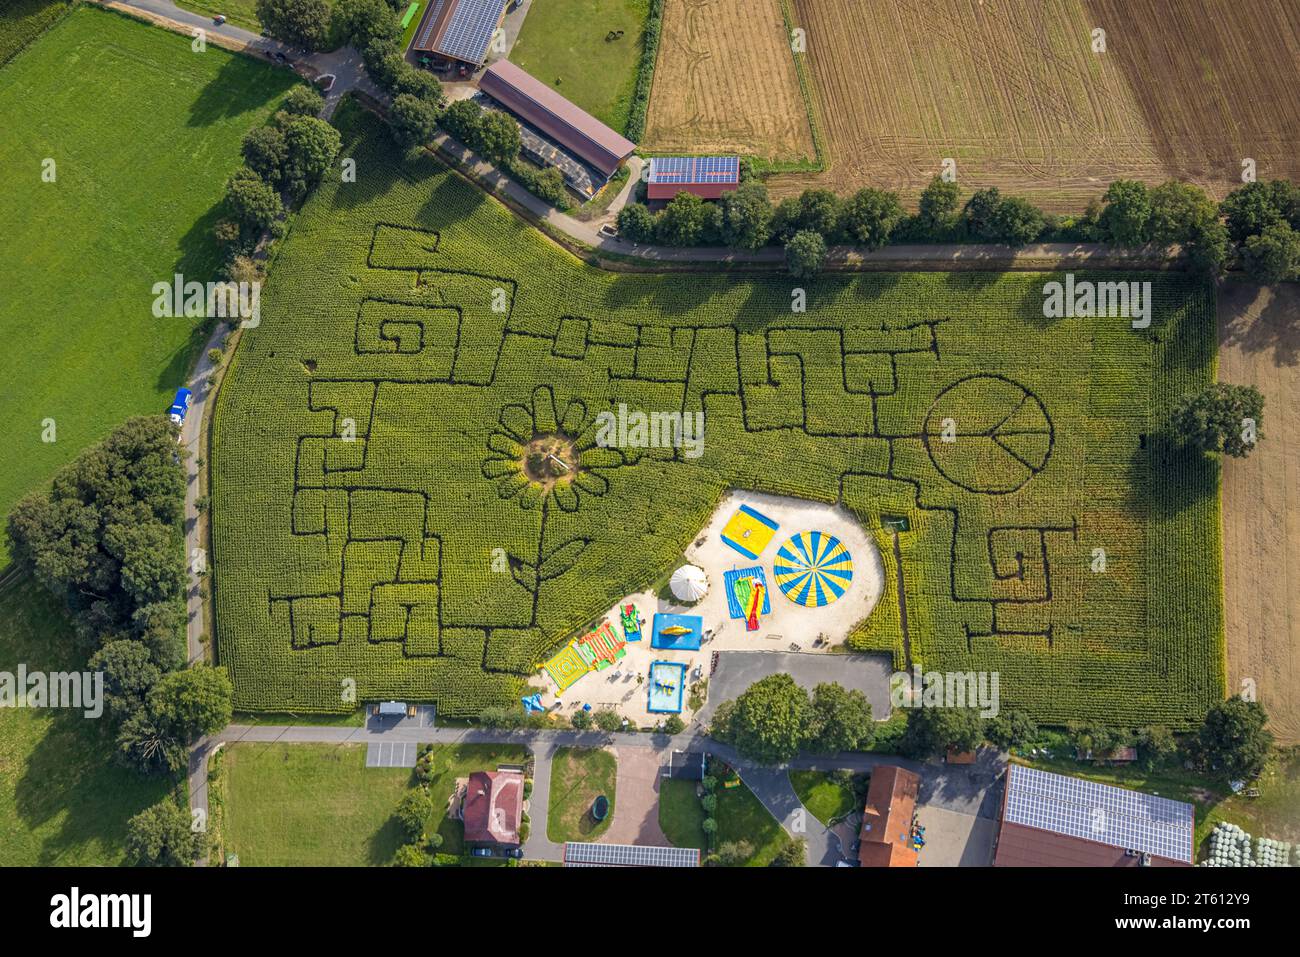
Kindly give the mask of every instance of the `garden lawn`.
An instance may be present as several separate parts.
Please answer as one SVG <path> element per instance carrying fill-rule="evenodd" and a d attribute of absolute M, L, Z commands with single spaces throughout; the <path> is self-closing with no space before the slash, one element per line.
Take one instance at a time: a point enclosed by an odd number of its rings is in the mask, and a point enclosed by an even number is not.
<path fill-rule="evenodd" d="M 759 867 L 768 866 L 776 856 L 791 839 L 780 824 L 742 781 L 738 786 L 731 788 L 718 787 L 716 791 L 718 798 L 716 817 L 718 825 L 717 846 L 730 842 L 747 841 L 753 849 L 753 854 L 744 866 Z"/>
<path fill-rule="evenodd" d="M 365 768 L 365 745 L 287 744 L 231 744 L 225 756 L 226 802 L 226 845 L 248 866 L 372 866 L 389 864 L 405 837 L 392 817 L 400 799 L 415 786 L 412 768 Z"/>
<path fill-rule="evenodd" d="M 163 798 L 171 785 L 170 779 L 145 777 L 114 763 L 114 738 L 107 714 L 97 719 L 86 718 L 81 711 L 0 707 L 0 867 L 65 865 L 98 866 L 121 864 L 128 819 Z M 15 674 L 21 662 L 30 671 L 82 671 L 86 665 L 86 654 L 76 646 L 71 629 L 59 605 L 26 577 L 0 585 L 0 672 Z"/>
<path fill-rule="evenodd" d="M 238 854 L 242 864 L 256 866 L 380 866 L 389 864 L 405 838 L 392 818 L 399 800 L 417 784 L 412 768 L 365 768 L 365 745 L 239 744 L 230 746 L 225 759 L 227 848 Z M 456 777 L 467 777 L 472 770 L 494 769 L 499 762 L 520 762 L 525 754 L 521 748 L 487 745 L 435 746 L 437 774 L 429 786 L 435 810 L 428 829 L 444 836 L 441 853 L 460 854 L 463 849 L 463 825 L 444 816 Z"/>
<path fill-rule="evenodd" d="M 508 59 L 620 133 L 625 131 L 642 51 L 641 33 L 648 14 L 650 0 L 540 0 L 533 4 Z M 607 42 L 606 34 L 622 29 L 624 36 Z"/>
<path fill-rule="evenodd" d="M 178 273 L 205 282 L 214 278 L 221 261 L 212 232 L 227 175 L 240 165 L 240 142 L 247 129 L 263 123 L 296 81 L 292 74 L 209 45 L 202 56 L 190 52 L 190 40 L 109 11 L 83 6 L 70 14 L 0 71 L 0 113 L 6 125 L 0 148 L 0 230 L 7 252 L 0 260 L 0 432 L 8 443 L 0 462 L 0 516 L 24 493 L 48 481 L 57 469 L 131 415 L 164 412 L 204 340 L 195 319 L 154 317 L 152 286 Z M 56 181 L 42 181 L 42 163 L 53 159 Z M 0 543 L 0 568 L 8 559 Z"/>
<path fill-rule="evenodd" d="M 438 849 L 440 853 L 457 855 L 464 854 L 464 829 L 461 821 L 448 817 L 445 813 L 457 779 L 465 779 L 474 771 L 494 771 L 501 764 L 523 765 L 529 756 L 527 750 L 519 746 L 488 744 L 471 744 L 451 746 L 435 746 L 433 750 L 435 757 L 433 763 L 434 776 L 429 783 L 429 793 L 435 809 L 435 818 L 430 827 L 443 837 L 443 845 Z"/>
<path fill-rule="evenodd" d="M 616 814 L 615 795 L 617 760 L 612 751 L 589 748 L 558 748 L 553 757 L 547 823 L 547 837 L 556 844 L 571 841 L 585 842 L 594 841 L 608 829 Z M 590 813 L 593 800 L 602 793 L 609 799 L 609 812 L 603 821 L 595 822 Z"/>
<path fill-rule="evenodd" d="M 660 782 L 659 815 L 660 826 L 670 843 L 678 847 L 692 847 L 705 851 L 707 847 L 707 836 L 701 826 L 706 816 L 696 792 L 696 782 L 666 779 Z"/>
<path fill-rule="evenodd" d="M 791 770 L 788 774 L 792 786 L 801 802 L 818 821 L 827 826 L 855 809 L 857 804 L 857 799 L 852 785 L 840 783 L 832 772 Z"/>

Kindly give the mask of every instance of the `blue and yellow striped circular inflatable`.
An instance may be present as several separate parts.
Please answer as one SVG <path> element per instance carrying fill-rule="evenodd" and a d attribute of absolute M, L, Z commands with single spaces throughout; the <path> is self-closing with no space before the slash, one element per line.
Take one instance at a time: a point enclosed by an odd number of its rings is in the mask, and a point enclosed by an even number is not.
<path fill-rule="evenodd" d="M 838 538 L 818 531 L 808 531 L 794 536 L 781 546 L 774 561 L 774 576 L 777 587 L 793 602 L 808 607 L 821 607 L 837 600 L 850 585 L 853 574 L 852 555 Z"/>

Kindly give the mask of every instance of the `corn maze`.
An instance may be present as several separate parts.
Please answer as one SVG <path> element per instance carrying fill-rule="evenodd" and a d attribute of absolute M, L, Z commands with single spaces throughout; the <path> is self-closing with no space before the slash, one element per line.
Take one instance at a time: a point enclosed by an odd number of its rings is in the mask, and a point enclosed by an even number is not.
<path fill-rule="evenodd" d="M 357 159 L 357 183 L 324 185 L 293 226 L 264 293 L 262 326 L 245 333 L 219 398 L 213 441 L 214 580 L 220 661 L 230 667 L 239 709 L 341 711 L 377 697 L 435 701 L 445 715 L 466 715 L 511 699 L 541 663 L 622 596 L 650 585 L 675 563 L 729 486 L 844 503 L 878 536 L 888 566 L 886 594 L 851 641 L 905 660 L 888 515 L 909 518 L 899 540 L 912 662 L 927 669 L 1000 671 L 1001 701 L 1052 723 L 1074 718 L 1188 726 L 1223 690 L 1217 478 L 1213 465 L 1170 448 L 1159 432 L 1172 401 L 1213 377 L 1213 319 L 1209 289 L 1175 276 L 1154 276 L 1155 322 L 1138 332 L 1124 319 L 1042 319 L 1042 276 L 929 274 L 829 277 L 807 285 L 806 311 L 792 311 L 791 280 L 608 273 L 576 261 L 430 159 L 398 159 L 366 115 L 344 113 L 345 154 Z M 690 459 L 680 449 L 600 447 L 595 417 L 623 403 L 634 410 L 705 412 L 704 454 Z M 574 451 L 557 482 L 538 481 L 532 443 L 559 435 Z"/>

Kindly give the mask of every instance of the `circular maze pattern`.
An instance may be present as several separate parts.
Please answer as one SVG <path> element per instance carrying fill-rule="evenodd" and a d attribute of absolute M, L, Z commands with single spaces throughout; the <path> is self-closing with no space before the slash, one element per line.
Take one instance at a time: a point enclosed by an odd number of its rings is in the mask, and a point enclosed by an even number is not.
<path fill-rule="evenodd" d="M 977 374 L 956 381 L 941 392 L 927 414 L 922 437 L 932 463 L 948 481 L 969 492 L 989 495 L 1008 494 L 1019 490 L 1048 465 L 1054 442 L 1054 425 L 1041 399 L 1020 383 L 996 374 Z"/>

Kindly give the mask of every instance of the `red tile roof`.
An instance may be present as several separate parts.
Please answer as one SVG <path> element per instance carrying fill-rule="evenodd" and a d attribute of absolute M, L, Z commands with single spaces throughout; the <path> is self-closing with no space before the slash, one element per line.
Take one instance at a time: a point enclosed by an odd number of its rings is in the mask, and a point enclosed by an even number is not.
<path fill-rule="evenodd" d="M 1126 856 L 1125 849 L 1088 840 L 1004 821 L 1001 826 L 994 864 L 1001 867 L 1011 866 L 1138 867 L 1141 860 L 1139 856 Z M 1151 854 L 1149 860 L 1152 867 L 1182 867 L 1191 865 Z"/>
<path fill-rule="evenodd" d="M 524 776 L 518 772 L 512 771 L 485 772 L 480 770 L 469 775 L 462 813 L 466 842 L 519 845 L 519 830 L 522 814 Z"/>
<path fill-rule="evenodd" d="M 887 867 L 916 866 L 917 854 L 911 843 L 911 829 L 920 783 L 918 774 L 897 766 L 883 765 L 875 768 L 871 777 L 860 834 L 859 862 L 863 866 L 882 866 Z"/>
<path fill-rule="evenodd" d="M 480 88 L 512 112 L 566 149 L 608 176 L 635 150 L 635 144 L 620 135 L 523 70 L 506 60 L 498 60 L 486 70 L 479 83 Z"/>

